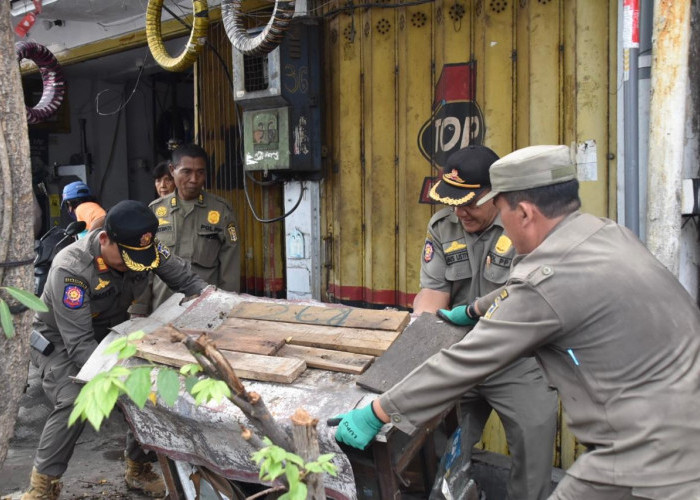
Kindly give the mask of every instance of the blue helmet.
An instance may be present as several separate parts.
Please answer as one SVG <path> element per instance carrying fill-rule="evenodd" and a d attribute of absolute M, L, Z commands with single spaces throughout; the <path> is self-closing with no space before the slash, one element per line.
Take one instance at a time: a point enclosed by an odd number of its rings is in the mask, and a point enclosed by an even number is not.
<path fill-rule="evenodd" d="M 67 201 L 80 198 L 91 197 L 92 193 L 89 187 L 84 182 L 80 181 L 76 181 L 66 185 L 63 189 L 62 198 L 62 205 Z"/>

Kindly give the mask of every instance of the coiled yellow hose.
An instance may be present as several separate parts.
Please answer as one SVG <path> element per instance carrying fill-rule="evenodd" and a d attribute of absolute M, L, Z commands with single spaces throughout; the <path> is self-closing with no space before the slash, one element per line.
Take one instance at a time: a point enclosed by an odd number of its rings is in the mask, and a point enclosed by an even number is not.
<path fill-rule="evenodd" d="M 241 12 L 241 7 L 243 0 L 222 0 L 221 4 L 222 10 L 222 18 L 227 36 L 235 48 L 242 53 L 249 56 L 255 55 L 260 56 L 268 53 L 278 47 L 284 37 L 284 33 L 291 23 L 295 10 L 295 0 L 276 0 L 273 14 L 264 29 L 259 34 L 252 36 L 248 34 Z"/>
<path fill-rule="evenodd" d="M 148 46 L 154 58 L 159 65 L 168 71 L 177 72 L 187 69 L 195 62 L 207 38 L 209 21 L 207 0 L 193 0 L 193 24 L 190 36 L 184 49 L 178 57 L 171 57 L 166 50 L 163 42 L 161 28 L 161 17 L 163 0 L 149 0 L 146 15 L 146 32 Z"/>

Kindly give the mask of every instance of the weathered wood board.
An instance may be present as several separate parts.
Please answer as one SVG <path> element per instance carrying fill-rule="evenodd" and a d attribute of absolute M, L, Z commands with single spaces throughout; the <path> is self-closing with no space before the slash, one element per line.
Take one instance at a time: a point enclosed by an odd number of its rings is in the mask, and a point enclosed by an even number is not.
<path fill-rule="evenodd" d="M 246 333 L 250 335 L 256 335 L 262 338 L 277 338 L 281 335 L 288 344 L 305 346 L 377 356 L 381 356 L 401 333 L 397 331 L 373 330 L 364 329 L 302 324 L 239 318 L 227 318 L 217 330 Z"/>
<path fill-rule="evenodd" d="M 284 383 L 291 383 L 306 369 L 306 363 L 300 359 L 244 353 L 220 349 L 222 353 L 232 366 L 238 376 L 242 378 L 264 381 Z M 156 362 L 177 367 L 196 362 L 194 358 L 182 343 L 171 343 L 170 338 L 169 327 L 163 327 L 151 333 L 139 341 L 137 347 L 137 356 Z"/>
<path fill-rule="evenodd" d="M 255 302 L 242 302 L 233 308 L 228 317 L 254 319 L 270 321 L 350 328 L 375 329 L 393 331 L 400 331 L 408 324 L 410 317 L 408 312 L 399 311 L 377 310 L 332 306 L 325 307 L 290 304 Z"/>
<path fill-rule="evenodd" d="M 369 367 L 375 358 L 372 356 L 303 346 L 291 345 L 286 345 L 278 352 L 278 356 L 289 357 L 303 359 L 308 367 L 355 374 L 361 374 Z"/>
<path fill-rule="evenodd" d="M 376 359 L 372 366 L 363 374 L 357 378 L 356 383 L 364 388 L 381 394 L 392 387 L 409 373 L 432 355 L 449 346 L 461 340 L 472 327 L 458 327 L 447 323 L 430 313 L 424 313 L 404 330 L 402 334 L 382 356 Z"/>

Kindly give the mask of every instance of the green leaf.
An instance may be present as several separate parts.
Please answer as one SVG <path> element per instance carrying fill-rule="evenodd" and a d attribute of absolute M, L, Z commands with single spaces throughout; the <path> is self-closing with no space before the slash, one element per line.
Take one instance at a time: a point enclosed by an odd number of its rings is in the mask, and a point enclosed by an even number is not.
<path fill-rule="evenodd" d="M 251 455 L 251 459 L 257 464 L 255 465 L 259 465 L 261 461 L 265 460 L 266 455 L 265 450 L 266 449 L 262 449 L 255 452 Z"/>
<path fill-rule="evenodd" d="M 285 474 L 290 486 L 299 482 L 299 468 L 292 464 L 288 464 L 285 471 Z"/>
<path fill-rule="evenodd" d="M 44 302 L 38 297 L 33 294 L 33 293 L 10 286 L 3 287 L 9 294 L 19 302 L 30 309 L 41 312 L 48 312 L 48 308 Z"/>
<path fill-rule="evenodd" d="M 315 462 L 308 462 L 310 463 L 306 463 L 304 467 L 308 472 L 313 473 L 322 473 L 323 471 L 321 465 Z"/>
<path fill-rule="evenodd" d="M 100 426 L 104 416 L 97 403 L 95 399 L 89 401 L 86 407 L 85 411 L 85 415 L 87 419 L 95 429 L 95 430 L 99 431 Z"/>
<path fill-rule="evenodd" d="M 121 351 L 118 355 L 118 359 L 125 359 L 131 357 L 137 353 L 137 347 L 131 344 L 127 344 Z"/>
<path fill-rule="evenodd" d="M 320 463 L 326 462 L 330 462 L 334 457 L 336 453 L 330 453 L 326 454 L 323 454 L 318 457 L 317 457 L 316 461 Z"/>
<path fill-rule="evenodd" d="M 299 456 L 295 454 L 286 451 L 285 456 L 285 460 L 295 464 L 301 467 L 303 467 L 304 463 L 304 460 Z"/>
<path fill-rule="evenodd" d="M 308 490 L 307 486 L 303 483 L 301 481 L 295 489 L 294 494 L 294 500 L 305 500 L 307 496 Z"/>
<path fill-rule="evenodd" d="M 284 473 L 284 471 L 281 463 L 277 462 L 272 462 L 270 465 L 267 477 L 266 479 L 272 481 Z"/>
<path fill-rule="evenodd" d="M 203 370 L 202 369 L 202 368 L 199 364 L 195 363 L 190 363 L 183 365 L 180 369 L 180 373 L 183 375 L 195 375 Z"/>
<path fill-rule="evenodd" d="M 173 406 L 178 397 L 180 387 L 178 373 L 171 369 L 160 368 L 158 373 L 157 382 L 158 392 L 168 406 Z"/>
<path fill-rule="evenodd" d="M 143 367 L 132 370 L 132 371 L 125 383 L 127 396 L 128 395 L 139 408 L 143 408 L 151 391 L 151 367 Z"/>
<path fill-rule="evenodd" d="M 198 381 L 192 388 L 191 393 L 195 398 L 195 403 L 199 405 L 212 400 L 217 403 L 223 398 L 231 396 L 231 392 L 225 382 L 209 378 L 205 378 Z"/>
<path fill-rule="evenodd" d="M 324 472 L 325 472 L 332 476 L 336 476 L 337 474 L 337 469 L 335 465 L 330 463 L 321 463 L 320 465 Z"/>
<path fill-rule="evenodd" d="M 127 345 L 128 341 L 128 337 L 120 337 L 109 344 L 105 349 L 104 354 L 113 354 L 120 353 L 123 348 Z"/>
<path fill-rule="evenodd" d="M 277 462 L 280 462 L 284 460 L 287 452 L 279 446 L 274 445 L 270 447 L 270 455 L 273 460 Z"/>
<path fill-rule="evenodd" d="M 188 393 L 192 394 L 193 387 L 196 385 L 199 380 L 196 376 L 191 375 L 186 377 L 185 382 L 185 386 Z"/>
<path fill-rule="evenodd" d="M 142 339 L 146 334 L 144 330 L 138 330 L 127 335 L 127 340 L 131 342 L 134 341 Z"/>
<path fill-rule="evenodd" d="M 4 300 L 0 299 L 0 323 L 5 334 L 8 339 L 14 337 L 14 327 L 13 322 L 12 315 L 7 304 Z"/>
<path fill-rule="evenodd" d="M 120 394 L 118 387 L 114 384 L 110 384 L 107 389 L 103 394 L 103 397 L 98 399 L 98 404 L 105 417 L 109 417 L 110 414 L 113 409 Z"/>

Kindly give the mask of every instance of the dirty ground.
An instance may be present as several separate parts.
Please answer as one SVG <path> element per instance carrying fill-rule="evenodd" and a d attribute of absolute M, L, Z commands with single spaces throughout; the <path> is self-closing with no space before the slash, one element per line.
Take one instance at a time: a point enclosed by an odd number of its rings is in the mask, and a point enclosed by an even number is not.
<path fill-rule="evenodd" d="M 127 426 L 119 412 L 115 411 L 109 420 L 104 422 L 99 433 L 88 424 L 79 440 L 63 480 L 63 486 L 60 499 L 124 499 L 143 500 L 149 498 L 128 490 L 124 481 L 124 464 L 123 453 Z M 18 500 L 28 484 L 32 466 L 33 456 L 46 418 L 51 408 L 41 388 L 41 384 L 35 369 L 30 367 L 27 391 L 22 399 L 14 434 L 7 457 L 0 471 L 0 500 Z"/>

